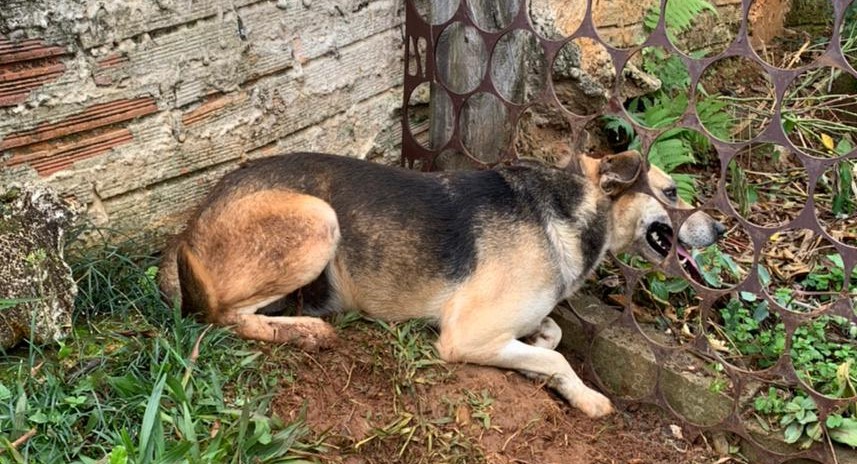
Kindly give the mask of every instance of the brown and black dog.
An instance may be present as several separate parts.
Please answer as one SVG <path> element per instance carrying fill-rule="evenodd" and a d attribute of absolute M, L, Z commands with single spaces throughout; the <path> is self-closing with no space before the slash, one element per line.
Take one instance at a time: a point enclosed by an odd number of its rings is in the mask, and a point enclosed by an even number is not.
<path fill-rule="evenodd" d="M 200 312 L 212 323 L 229 326 L 241 337 L 309 346 L 327 343 L 335 335 L 331 326 L 320 318 L 305 316 L 288 317 L 259 314 L 257 310 L 313 282 L 324 284 L 312 303 L 316 315 L 354 308 L 371 317 L 391 321 L 428 317 L 439 325 L 438 351 L 443 360 L 496 366 L 543 378 L 573 405 L 594 418 L 612 412 L 610 400 L 584 385 L 562 355 L 554 350 L 561 336 L 560 327 L 548 316 L 558 302 L 572 295 L 607 253 L 635 249 L 651 260 L 661 261 L 672 246 L 673 234 L 665 206 L 686 207 L 677 199 L 674 181 L 654 166 L 647 171 L 650 188 L 658 197 L 628 190 L 646 166 L 637 151 L 600 158 L 581 157 L 561 169 L 530 162 L 481 171 L 429 174 L 331 155 L 299 153 L 256 160 L 224 177 L 190 220 L 186 229 L 165 252 L 160 277 L 163 293 L 186 310 Z M 678 242 L 692 247 L 710 246 L 723 232 L 723 226 L 701 211 L 690 216 L 677 235 Z M 677 251 L 682 258 L 689 255 L 679 244 Z"/>

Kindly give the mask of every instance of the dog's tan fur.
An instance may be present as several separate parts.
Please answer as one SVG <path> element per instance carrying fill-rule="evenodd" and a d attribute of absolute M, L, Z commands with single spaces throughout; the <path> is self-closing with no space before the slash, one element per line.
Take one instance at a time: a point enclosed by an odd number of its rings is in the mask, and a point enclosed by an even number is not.
<path fill-rule="evenodd" d="M 357 309 L 374 318 L 395 321 L 426 317 L 439 324 L 438 352 L 445 361 L 476 363 L 517 370 L 544 379 L 572 404 L 594 418 L 611 412 L 610 400 L 585 386 L 562 355 L 554 350 L 561 336 L 560 328 L 547 316 L 558 300 L 571 296 L 608 249 L 617 253 L 641 242 L 640 229 L 651 214 L 667 216 L 661 203 L 647 194 L 624 192 L 642 170 L 639 154 L 628 153 L 600 159 L 582 158 L 579 168 L 583 176 L 542 168 L 501 171 L 504 181 L 493 174 L 474 174 L 474 180 L 460 181 L 450 174 L 431 178 L 428 185 L 416 174 L 370 168 L 355 161 L 301 154 L 271 162 L 286 172 L 275 179 L 261 167 L 224 180 L 189 223 L 185 232 L 165 251 L 160 283 L 167 297 L 182 300 L 182 307 L 202 311 L 210 322 L 230 326 L 242 337 L 314 347 L 326 345 L 334 335 L 333 328 L 317 317 L 274 317 L 255 313 L 260 308 L 324 276 L 330 289 L 323 303 L 324 309 Z M 417 205 L 412 213 L 407 207 L 420 188 L 467 209 L 469 200 L 452 187 L 472 181 L 477 196 L 484 182 L 475 176 L 489 176 L 493 185 L 518 189 L 509 201 L 521 202 L 518 209 L 506 210 L 503 202 L 476 206 L 462 224 L 436 217 L 431 204 Z M 539 179 L 561 186 L 565 175 L 574 194 L 571 211 L 558 211 L 550 202 L 528 205 L 527 186 Z M 377 181 L 383 184 L 385 173 L 416 189 L 384 186 L 383 195 L 403 195 L 403 200 L 385 199 L 381 206 L 356 189 L 371 189 L 349 173 L 365 169 L 378 174 Z M 474 247 L 456 251 L 454 240 L 433 248 L 423 243 L 459 229 Z M 649 169 L 648 180 L 654 192 L 669 188 L 673 181 L 657 169 Z M 699 229 L 712 229 L 713 220 L 705 214 L 688 220 L 700 222 Z M 535 183 L 535 194 L 566 194 Z M 717 238 L 713 235 L 690 244 L 708 244 Z M 339 188 L 354 194 L 340 198 Z M 593 251 L 591 241 L 603 244 Z"/>

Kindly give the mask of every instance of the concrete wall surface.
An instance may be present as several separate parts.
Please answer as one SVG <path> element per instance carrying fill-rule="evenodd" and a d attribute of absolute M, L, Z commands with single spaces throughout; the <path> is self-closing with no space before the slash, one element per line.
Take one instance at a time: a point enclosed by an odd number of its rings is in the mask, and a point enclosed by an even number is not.
<path fill-rule="evenodd" d="M 158 240 L 178 228 L 186 214 L 218 178 L 247 159 L 293 150 L 325 151 L 362 158 L 397 159 L 400 140 L 403 2 L 399 0 L 0 0 L 0 186 L 22 181 L 45 183 L 82 205 L 93 223 L 139 238 Z"/>

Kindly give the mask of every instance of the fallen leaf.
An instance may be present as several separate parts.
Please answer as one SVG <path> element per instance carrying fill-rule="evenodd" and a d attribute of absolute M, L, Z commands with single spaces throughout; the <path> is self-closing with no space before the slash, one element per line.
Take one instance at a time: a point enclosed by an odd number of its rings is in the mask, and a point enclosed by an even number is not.
<path fill-rule="evenodd" d="M 707 338 L 711 348 L 717 351 L 724 352 L 730 352 L 729 348 L 726 346 L 725 342 L 718 339 L 713 336 L 709 335 Z"/>
<path fill-rule="evenodd" d="M 832 138 L 828 135 L 824 133 L 821 133 L 821 141 L 825 148 L 832 151 L 835 149 L 835 144 Z"/>

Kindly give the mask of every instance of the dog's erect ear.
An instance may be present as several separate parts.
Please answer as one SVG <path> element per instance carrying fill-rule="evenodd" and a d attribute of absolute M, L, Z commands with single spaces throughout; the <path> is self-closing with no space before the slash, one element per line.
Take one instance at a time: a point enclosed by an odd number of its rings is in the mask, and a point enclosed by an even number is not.
<path fill-rule="evenodd" d="M 642 170 L 643 159 L 639 152 L 634 150 L 630 150 L 614 155 L 608 155 L 601 159 L 599 167 L 600 188 L 608 195 L 613 196 L 620 194 L 634 183 Z"/>

